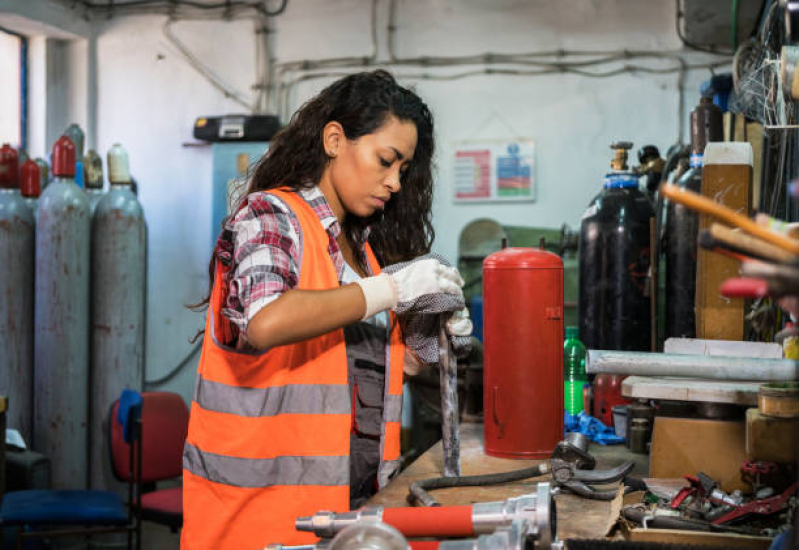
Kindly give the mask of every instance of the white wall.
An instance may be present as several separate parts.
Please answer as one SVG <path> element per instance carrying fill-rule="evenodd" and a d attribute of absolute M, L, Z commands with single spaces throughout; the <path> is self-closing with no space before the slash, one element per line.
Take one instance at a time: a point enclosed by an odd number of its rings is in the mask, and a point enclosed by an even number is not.
<path fill-rule="evenodd" d="M 677 137 L 677 75 L 628 74 L 604 80 L 568 75 L 528 77 L 484 76 L 451 81 L 409 81 L 428 102 L 436 118 L 438 165 L 434 213 L 437 236 L 435 250 L 455 261 L 458 235 L 462 227 L 476 217 L 492 217 L 505 224 L 559 227 L 564 221 L 576 228 L 583 210 L 600 186 L 610 158 L 609 142 L 620 139 L 657 144 L 663 152 Z M 210 222 L 211 148 L 188 147 L 194 117 L 242 111 L 194 71 L 162 36 L 163 17 L 139 16 L 114 19 L 97 24 L 97 148 L 103 153 L 116 141 L 126 145 L 149 225 L 147 378 L 160 378 L 192 348 L 186 339 L 202 327 L 204 316 L 188 311 L 183 305 L 200 300 L 206 289 Z M 399 0 L 395 48 L 398 56 L 459 55 L 488 51 L 509 53 L 535 50 L 676 49 L 674 3 L 633 0 Z M 515 137 L 511 131 L 536 140 L 538 201 L 532 204 L 456 205 L 451 202 L 451 156 L 454 142 L 468 138 L 503 139 Z M 291 0 L 285 13 L 272 21 L 274 54 L 279 61 L 371 54 L 370 0 Z M 197 56 L 236 89 L 248 93 L 254 81 L 255 41 L 252 22 L 180 22 L 172 28 Z M 289 98 L 294 109 L 332 80 L 316 79 L 298 85 Z M 690 73 L 685 89 L 688 110 L 698 101 L 698 84 L 710 75 L 707 71 Z M 189 368 L 164 388 L 178 391 L 190 398 L 195 369 Z M 380 0 L 379 23 L 386 26 L 386 1 Z M 385 59 L 385 30 L 380 28 L 380 57 Z M 397 75 L 421 72 L 417 67 L 396 68 Z"/>

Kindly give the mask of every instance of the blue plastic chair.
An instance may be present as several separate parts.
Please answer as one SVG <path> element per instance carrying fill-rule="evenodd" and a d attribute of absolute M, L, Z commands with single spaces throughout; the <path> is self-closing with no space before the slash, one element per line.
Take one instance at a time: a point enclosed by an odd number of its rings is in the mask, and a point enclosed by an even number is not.
<path fill-rule="evenodd" d="M 122 425 L 125 440 L 130 446 L 130 465 L 135 470 L 129 477 L 127 503 L 116 492 L 99 490 L 25 490 L 6 493 L 0 505 L 0 528 L 14 526 L 19 528 L 16 537 L 17 550 L 22 550 L 25 539 L 50 537 L 84 535 L 88 536 L 104 533 L 127 532 L 127 549 L 132 550 L 133 546 L 132 540 L 135 532 L 136 550 L 141 549 L 141 514 L 137 504 L 140 500 L 141 486 L 141 471 L 137 465 L 141 464 L 141 420 L 142 398 L 138 392 L 126 388 L 121 394 L 116 418 L 111 420 Z"/>

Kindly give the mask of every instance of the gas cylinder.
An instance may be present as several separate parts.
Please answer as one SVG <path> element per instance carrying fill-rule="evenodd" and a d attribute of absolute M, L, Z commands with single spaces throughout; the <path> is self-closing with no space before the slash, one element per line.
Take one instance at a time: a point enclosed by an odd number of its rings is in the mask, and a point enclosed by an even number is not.
<path fill-rule="evenodd" d="M 699 215 L 682 205 L 669 201 L 666 208 L 666 218 L 663 245 L 665 256 L 665 337 L 678 337 L 693 338 L 695 334 L 695 298 L 697 251 L 697 242 L 699 226 Z M 711 98 L 703 97 L 691 115 L 691 146 L 690 169 L 684 173 L 677 183 L 681 187 L 700 193 L 702 180 L 703 153 L 707 142 L 723 141 L 723 121 L 721 109 L 713 103 Z"/>
<path fill-rule="evenodd" d="M 76 162 L 81 162 L 84 155 L 84 132 L 77 123 L 71 123 L 65 130 L 63 134 L 71 140 L 76 150 Z"/>
<path fill-rule="evenodd" d="M 9 396 L 7 427 L 19 430 L 27 444 L 31 444 L 33 381 L 33 316 L 35 223 L 32 213 L 19 193 L 15 167 L 17 155 L 13 154 L 13 164 L 8 159 L 12 156 L 5 145 L 0 152 L 0 165 L 6 169 L 0 172 L 0 296 L 0 395 Z"/>
<path fill-rule="evenodd" d="M 7 143 L 4 143 L 0 149 L 0 185 L 7 189 L 12 189 L 17 193 L 19 189 L 19 171 L 18 152 Z"/>
<path fill-rule="evenodd" d="M 90 230 L 91 220 L 88 203 L 84 193 L 74 184 L 75 164 L 75 147 L 65 135 L 54 144 L 52 156 L 53 181 L 40 196 L 36 235 L 36 277 L 34 371 L 34 449 L 52 458 L 52 485 L 58 489 L 85 489 L 87 484 L 89 385 L 89 320 Z"/>
<path fill-rule="evenodd" d="M 38 215 L 38 200 L 41 193 L 41 179 L 38 164 L 32 160 L 28 159 L 22 165 L 20 169 L 20 191 L 23 198 L 30 209 L 35 219 Z"/>
<path fill-rule="evenodd" d="M 104 195 L 103 186 L 103 176 L 102 159 L 94 149 L 88 151 L 83 160 L 84 182 L 84 187 L 90 207 L 91 212 L 94 213 L 97 205 Z"/>
<path fill-rule="evenodd" d="M 564 434 L 563 349 L 563 261 L 556 254 L 532 248 L 505 248 L 486 257 L 483 263 L 484 380 L 484 442 L 486 455 L 510 458 L 544 458 L 549 456 Z"/>
<path fill-rule="evenodd" d="M 650 299 L 648 294 L 650 255 L 650 221 L 655 215 L 650 201 L 638 186 L 638 176 L 627 169 L 627 151 L 633 146 L 628 141 L 611 144 L 617 157 L 611 163 L 612 171 L 606 175 L 603 189 L 592 201 L 582 218 L 579 251 L 579 305 L 580 335 L 587 349 L 646 351 L 650 349 Z"/>
<path fill-rule="evenodd" d="M 108 459 L 108 416 L 111 405 L 125 387 L 141 391 L 143 381 L 146 244 L 145 220 L 142 207 L 130 188 L 130 178 L 116 169 L 112 176 L 109 190 L 99 201 L 94 214 L 92 228 L 92 268 L 91 395 L 91 484 L 93 488 L 111 488 L 115 483 Z"/>
<path fill-rule="evenodd" d="M 592 384 L 593 402 L 593 411 L 592 415 L 608 427 L 614 426 L 613 414 L 612 411 L 614 406 L 632 403 L 631 400 L 622 396 L 622 382 L 628 376 L 624 375 L 601 373 L 597 375 Z"/>

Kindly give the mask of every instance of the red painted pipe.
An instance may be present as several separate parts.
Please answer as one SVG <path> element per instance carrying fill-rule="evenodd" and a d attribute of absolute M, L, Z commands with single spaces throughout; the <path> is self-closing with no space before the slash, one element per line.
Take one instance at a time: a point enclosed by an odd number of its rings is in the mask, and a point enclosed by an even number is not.
<path fill-rule="evenodd" d="M 410 548 L 413 550 L 437 550 L 441 541 L 409 541 Z"/>
<path fill-rule="evenodd" d="M 472 506 L 450 506 L 448 507 L 422 507 L 386 508 L 383 512 L 383 521 L 395 528 L 407 537 L 467 537 L 474 536 L 474 530 L 472 520 Z"/>

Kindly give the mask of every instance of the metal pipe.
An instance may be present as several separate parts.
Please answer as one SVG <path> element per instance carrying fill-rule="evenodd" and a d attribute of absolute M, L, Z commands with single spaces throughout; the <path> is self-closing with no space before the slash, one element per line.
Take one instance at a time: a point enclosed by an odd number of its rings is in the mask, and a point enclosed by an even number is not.
<path fill-rule="evenodd" d="M 459 442 L 457 375 L 457 363 L 451 350 L 449 339 L 442 320 L 442 324 L 439 333 L 439 365 L 441 389 L 442 441 L 443 453 L 443 476 L 448 477 L 459 477 L 461 472 L 459 454 L 460 449 Z"/>
<path fill-rule="evenodd" d="M 588 373 L 601 373 L 649 376 L 671 376 L 720 380 L 785 381 L 799 380 L 799 362 L 786 359 L 771 359 L 740 357 L 694 355 L 616 351 L 588 350 L 586 358 L 586 369 Z"/>

